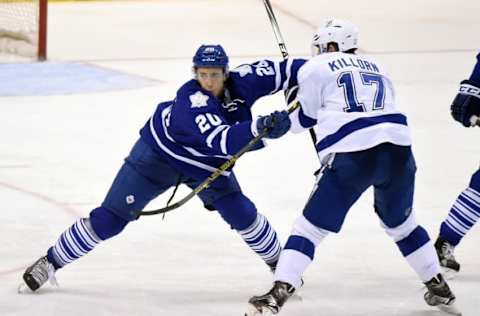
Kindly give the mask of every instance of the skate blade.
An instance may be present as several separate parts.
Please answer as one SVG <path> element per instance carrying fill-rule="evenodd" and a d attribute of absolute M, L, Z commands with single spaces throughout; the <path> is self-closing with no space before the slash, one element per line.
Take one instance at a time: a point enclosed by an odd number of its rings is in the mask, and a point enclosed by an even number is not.
<path fill-rule="evenodd" d="M 453 278 L 457 277 L 459 272 L 450 268 L 445 267 L 441 267 L 442 269 L 442 273 L 445 278 L 445 279 L 450 280 L 455 279 Z"/>
<path fill-rule="evenodd" d="M 295 292 L 289 299 L 289 301 L 299 301 L 299 302 L 303 301 L 303 297 L 299 294 L 301 293 Z"/>
<path fill-rule="evenodd" d="M 269 309 L 265 307 L 262 307 L 261 310 L 258 310 L 258 308 L 251 304 L 249 304 L 249 306 L 248 311 L 243 315 L 246 316 L 270 316 L 274 315 L 272 311 Z"/>
<path fill-rule="evenodd" d="M 447 305 L 442 304 L 437 306 L 438 308 L 439 309 L 444 312 L 451 315 L 462 316 L 462 314 L 458 308 L 457 308 L 455 304 Z"/>
<path fill-rule="evenodd" d="M 34 293 L 25 283 L 21 283 L 17 288 L 17 293 L 20 294 L 30 293 Z"/>

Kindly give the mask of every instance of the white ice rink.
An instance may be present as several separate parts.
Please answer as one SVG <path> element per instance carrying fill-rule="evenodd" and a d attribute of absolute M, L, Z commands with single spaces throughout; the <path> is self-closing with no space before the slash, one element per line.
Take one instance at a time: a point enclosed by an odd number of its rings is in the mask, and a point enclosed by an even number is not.
<path fill-rule="evenodd" d="M 79 93 L 64 92 L 45 96 L 0 96 L 0 315 L 36 316 L 185 315 L 243 315 L 248 298 L 270 288 L 271 276 L 265 265 L 216 214 L 204 210 L 197 199 L 166 215 L 143 218 L 130 224 L 122 234 L 100 245 L 93 252 L 57 273 L 60 288 L 46 286 L 34 294 L 19 295 L 16 291 L 25 267 L 44 254 L 66 228 L 101 202 L 117 170 L 158 102 L 171 99 L 179 85 L 190 78 L 191 56 L 200 43 L 222 43 L 230 55 L 232 66 L 261 58 L 281 58 L 262 2 L 254 0 L 186 0 L 51 3 L 49 14 L 49 57 L 51 62 L 76 62 L 138 76 L 154 82 L 141 88 Z M 409 116 L 418 168 L 415 199 L 415 208 L 418 220 L 434 238 L 453 201 L 467 185 L 480 160 L 479 129 L 464 129 L 450 118 L 449 106 L 461 80 L 469 75 L 480 47 L 480 0 L 354 1 L 272 0 L 289 51 L 293 56 L 308 56 L 313 26 L 330 17 L 350 19 L 360 27 L 360 44 L 363 51 L 372 53 L 388 67 L 396 84 L 398 105 Z M 338 316 L 434 316 L 442 314 L 424 303 L 422 285 L 401 256 L 396 246 L 380 227 L 372 207 L 372 196 L 369 190 L 352 209 L 340 234 L 330 236 L 317 248 L 316 259 L 305 275 L 305 285 L 301 291 L 303 301 L 289 301 L 280 315 Z M 313 173 L 318 163 L 308 134 L 292 135 L 270 142 L 266 150 L 245 155 L 237 163 L 236 172 L 244 191 L 270 220 L 284 243 L 294 219 L 299 215 L 313 185 Z M 477 225 L 455 252 L 462 265 L 461 273 L 450 283 L 464 316 L 480 315 L 480 230 Z M 279 95 L 259 101 L 254 108 L 256 114 L 264 114 L 284 106 L 283 97 Z M 150 205 L 149 209 L 165 205 L 169 191 Z M 74 73 L 64 83 L 76 86 Z M 175 198 L 183 197 L 188 191 L 182 187 Z"/>

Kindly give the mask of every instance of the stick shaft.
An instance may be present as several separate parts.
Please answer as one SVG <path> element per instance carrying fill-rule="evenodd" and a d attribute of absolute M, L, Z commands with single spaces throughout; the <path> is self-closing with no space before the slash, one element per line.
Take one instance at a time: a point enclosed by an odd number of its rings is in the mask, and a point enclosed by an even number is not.
<path fill-rule="evenodd" d="M 170 205 L 163 208 L 158 209 L 149 211 L 143 211 L 139 213 L 139 216 L 144 216 L 160 214 L 168 212 L 181 206 L 184 204 L 196 195 L 201 192 L 207 188 L 225 171 L 232 167 L 237 160 L 245 153 L 252 149 L 254 145 L 260 141 L 269 131 L 265 129 L 266 130 L 261 131 L 258 135 L 251 140 L 234 155 L 229 160 L 225 162 L 218 168 L 206 179 L 183 198 L 176 202 Z M 293 104 L 288 108 L 288 113 L 291 113 L 300 107 L 300 103 L 296 101 L 291 103 Z M 133 214 L 137 212 L 132 212 Z"/>

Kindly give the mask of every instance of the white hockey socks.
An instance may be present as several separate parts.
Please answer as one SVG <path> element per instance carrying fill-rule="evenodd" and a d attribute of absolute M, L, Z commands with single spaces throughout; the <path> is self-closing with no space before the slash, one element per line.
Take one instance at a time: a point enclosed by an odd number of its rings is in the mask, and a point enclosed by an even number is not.
<path fill-rule="evenodd" d="M 300 216 L 295 222 L 290 236 L 284 248 L 281 253 L 279 262 L 275 273 L 274 280 L 288 283 L 292 285 L 297 289 L 303 285 L 302 276 L 305 271 L 313 260 L 316 246 L 322 241 L 329 232 L 319 228 L 310 223 L 304 216 Z"/>
<path fill-rule="evenodd" d="M 395 242 L 408 263 L 423 282 L 427 282 L 441 272 L 437 254 L 426 230 L 421 226 L 416 224 L 414 213 L 412 212 L 403 224 L 393 228 L 387 227 L 383 222 L 382 225 L 387 233 Z"/>

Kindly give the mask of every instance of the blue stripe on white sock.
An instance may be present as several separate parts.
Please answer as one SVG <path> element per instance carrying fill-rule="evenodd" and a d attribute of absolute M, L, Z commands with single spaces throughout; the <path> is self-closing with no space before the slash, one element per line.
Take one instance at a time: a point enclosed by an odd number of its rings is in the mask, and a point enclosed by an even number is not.
<path fill-rule="evenodd" d="M 281 246 L 276 233 L 270 225 L 264 216 L 258 213 L 256 219 L 252 225 L 248 228 L 242 231 L 239 231 L 239 233 L 252 250 L 254 250 L 267 264 L 274 263 L 277 261 L 281 250 Z"/>
<path fill-rule="evenodd" d="M 463 215 L 462 210 L 461 212 L 460 207 L 453 207 L 450 213 L 451 219 L 455 221 L 458 225 L 459 228 L 464 229 L 468 229 L 468 222 Z"/>
<path fill-rule="evenodd" d="M 261 214 L 257 214 L 257 216 L 253 224 L 248 228 L 242 231 L 241 232 L 244 237 L 250 239 L 254 237 L 258 232 L 260 230 L 266 229 L 265 228 L 265 219 Z"/>
<path fill-rule="evenodd" d="M 396 242 L 397 245 L 405 258 L 427 243 L 430 239 L 425 229 L 421 226 L 417 226 L 408 236 Z"/>
<path fill-rule="evenodd" d="M 262 220 L 263 221 L 257 225 L 261 225 L 261 229 L 257 230 L 254 229 L 252 232 L 245 235 L 243 235 L 245 240 L 247 241 L 252 248 L 258 248 L 259 244 L 260 246 L 262 242 L 264 242 L 265 238 L 264 236 L 269 234 L 270 232 L 270 226 L 266 225 L 266 221 Z"/>
<path fill-rule="evenodd" d="M 287 241 L 286 245 L 285 245 L 284 249 L 290 249 L 298 251 L 302 253 L 310 258 L 310 260 L 313 260 L 315 251 L 315 246 L 312 241 L 302 236 L 295 235 L 291 235 Z"/>
<path fill-rule="evenodd" d="M 267 231 L 262 233 L 264 233 L 258 240 L 257 238 L 257 242 L 251 243 L 249 242 L 250 246 L 256 251 L 262 253 L 268 253 L 271 247 L 272 241 L 274 241 L 276 237 L 276 236 L 275 232 L 270 228 L 272 227 L 268 227 Z"/>
<path fill-rule="evenodd" d="M 473 211 L 467 207 L 469 206 L 462 201 L 458 201 L 460 206 L 459 210 L 456 210 L 456 211 L 458 215 L 456 216 L 460 216 L 463 222 L 468 226 L 471 222 L 475 220 L 475 218 L 478 218 L 478 215 L 475 215 Z"/>
<path fill-rule="evenodd" d="M 77 221 L 76 226 L 77 224 L 77 228 L 81 234 L 80 237 L 92 248 L 96 246 L 100 240 L 99 238 L 94 237 L 94 233 L 92 233 L 91 229 L 86 226 L 86 220 L 79 220 L 81 221 Z"/>
<path fill-rule="evenodd" d="M 66 237 L 70 244 L 75 247 L 74 248 L 75 252 L 80 253 L 83 255 L 87 253 L 88 253 L 88 249 L 77 240 L 78 239 L 78 235 L 74 235 L 74 233 L 70 230 L 68 230 L 68 232 L 66 235 Z"/>
<path fill-rule="evenodd" d="M 80 219 L 68 229 L 64 231 L 56 243 L 52 248 L 53 253 L 57 263 L 61 266 L 68 264 L 86 254 L 94 248 L 101 241 L 95 234 L 86 222 L 86 219 Z"/>
<path fill-rule="evenodd" d="M 81 235 L 78 230 L 78 226 L 75 224 L 76 229 L 72 229 L 68 230 L 71 235 L 73 238 L 84 252 L 86 253 L 92 248 L 82 239 Z"/>
<path fill-rule="evenodd" d="M 467 211 L 471 213 L 475 216 L 475 215 L 478 216 L 480 215 L 479 211 L 479 207 L 480 205 L 471 197 L 470 197 L 466 194 L 461 194 L 459 198 L 460 201 L 465 208 L 467 208 Z"/>
<path fill-rule="evenodd" d="M 461 239 L 474 225 L 480 217 L 480 193 L 479 193 L 471 188 L 467 188 L 466 190 L 461 193 L 455 202 L 450 211 L 447 218 L 443 223 L 450 228 L 453 233 L 457 234 L 456 238 Z"/>

